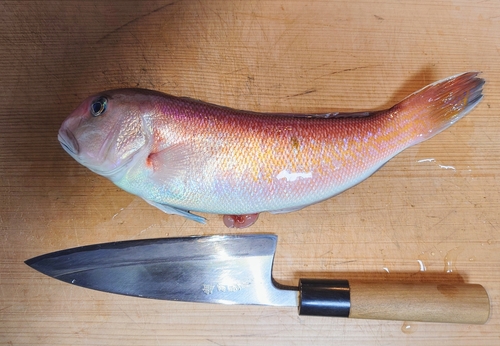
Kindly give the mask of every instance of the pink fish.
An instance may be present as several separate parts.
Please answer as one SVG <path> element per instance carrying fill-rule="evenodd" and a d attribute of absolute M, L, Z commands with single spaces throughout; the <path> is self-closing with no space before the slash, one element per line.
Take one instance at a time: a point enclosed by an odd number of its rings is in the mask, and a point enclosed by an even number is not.
<path fill-rule="evenodd" d="M 388 110 L 370 112 L 313 114 L 272 114 L 235 110 L 190 99 L 176 97 L 149 90 L 127 89 L 106 91 L 87 98 L 62 124 L 58 137 L 63 147 L 74 159 L 94 172 L 107 178 L 121 188 L 142 198 L 149 203 L 167 213 L 181 215 L 199 222 L 204 222 L 204 218 L 190 212 L 223 214 L 226 226 L 245 227 L 253 223 L 260 212 L 282 213 L 294 211 L 327 199 L 340 193 L 366 179 L 390 159 L 403 150 L 432 137 L 450 126 L 474 108 L 481 101 L 483 81 L 476 72 L 468 72 L 436 82 L 409 96 Z"/>

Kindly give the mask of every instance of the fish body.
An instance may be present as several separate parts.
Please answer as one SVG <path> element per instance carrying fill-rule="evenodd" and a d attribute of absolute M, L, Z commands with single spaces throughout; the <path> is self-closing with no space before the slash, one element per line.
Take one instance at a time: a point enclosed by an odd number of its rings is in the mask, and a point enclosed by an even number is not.
<path fill-rule="evenodd" d="M 435 135 L 453 124 L 478 104 L 482 97 L 483 80 L 473 71 L 436 82 L 411 95 L 390 109 L 372 112 L 312 114 L 271 114 L 236 110 L 191 99 L 176 97 L 149 90 L 125 89 L 108 91 L 89 97 L 63 122 L 58 137 L 64 149 L 76 160 L 93 171 L 108 178 L 118 186 L 168 213 L 179 214 L 200 222 L 204 220 L 190 211 L 230 215 L 244 215 L 265 212 L 276 213 L 294 211 L 334 196 L 366 179 L 390 159 L 403 150 Z"/>

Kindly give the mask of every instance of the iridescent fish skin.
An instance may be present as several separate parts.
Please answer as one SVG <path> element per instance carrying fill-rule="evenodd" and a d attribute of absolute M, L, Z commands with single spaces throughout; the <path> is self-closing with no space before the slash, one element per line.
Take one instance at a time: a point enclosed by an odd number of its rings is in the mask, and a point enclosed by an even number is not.
<path fill-rule="evenodd" d="M 64 149 L 76 160 L 93 171 L 108 178 L 118 186 L 168 213 L 179 214 L 200 222 L 204 219 L 188 211 L 233 215 L 243 215 L 267 212 L 276 213 L 294 211 L 337 195 L 367 178 L 389 160 L 404 149 L 430 138 L 453 124 L 476 106 L 481 99 L 484 81 L 473 71 L 436 82 L 411 95 L 388 110 L 365 113 L 291 114 L 269 114 L 235 110 L 185 98 L 180 98 L 152 91 L 137 89 L 124 89 L 108 91 L 89 97 L 63 122 L 58 137 Z"/>

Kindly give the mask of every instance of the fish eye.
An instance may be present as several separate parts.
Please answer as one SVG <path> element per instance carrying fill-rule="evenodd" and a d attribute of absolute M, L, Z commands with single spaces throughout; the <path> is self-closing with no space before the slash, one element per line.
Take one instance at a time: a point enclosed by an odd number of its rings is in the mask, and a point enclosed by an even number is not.
<path fill-rule="evenodd" d="M 108 101 L 106 97 L 100 97 L 94 101 L 91 105 L 90 109 L 91 113 L 94 117 L 97 117 L 103 114 L 106 110 Z"/>

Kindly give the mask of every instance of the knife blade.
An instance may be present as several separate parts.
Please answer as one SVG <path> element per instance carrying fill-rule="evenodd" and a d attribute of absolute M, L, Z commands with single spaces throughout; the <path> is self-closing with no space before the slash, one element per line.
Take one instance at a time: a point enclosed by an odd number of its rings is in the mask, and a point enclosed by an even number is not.
<path fill-rule="evenodd" d="M 26 260 L 26 264 L 44 274 L 74 285 L 106 292 L 138 297 L 179 301 L 230 304 L 243 304 L 298 307 L 300 315 L 332 316 L 371 319 L 482 324 L 489 319 L 490 302 L 487 293 L 481 285 L 473 284 L 442 283 L 352 282 L 346 280 L 300 279 L 298 287 L 281 285 L 272 278 L 272 268 L 278 237 L 270 234 L 247 234 L 243 235 L 201 236 L 123 241 L 85 246 L 53 252 Z"/>

